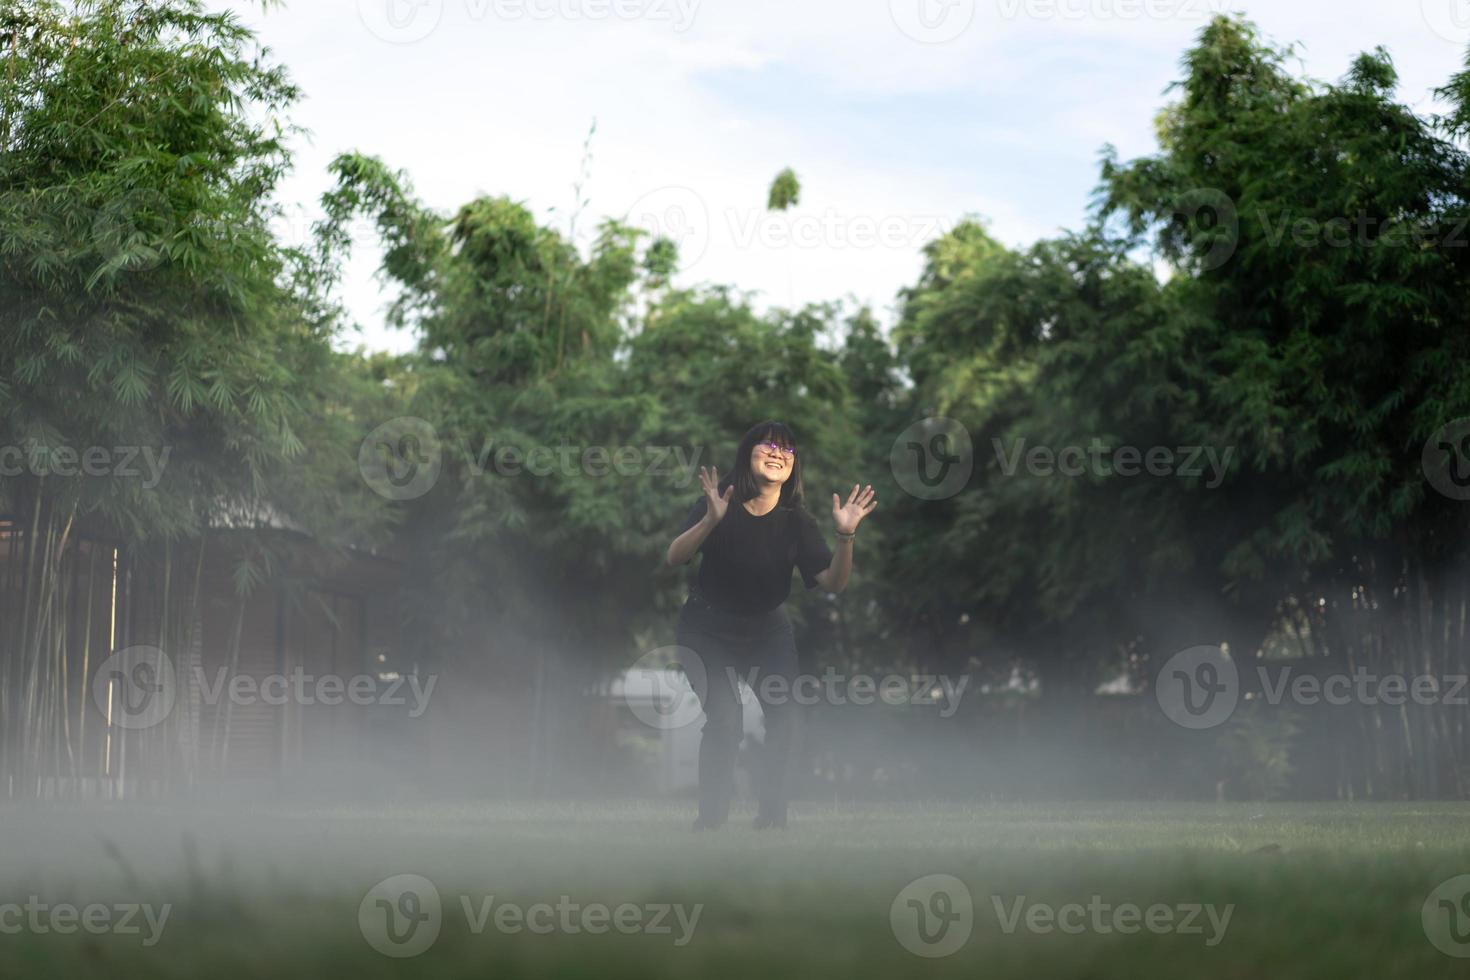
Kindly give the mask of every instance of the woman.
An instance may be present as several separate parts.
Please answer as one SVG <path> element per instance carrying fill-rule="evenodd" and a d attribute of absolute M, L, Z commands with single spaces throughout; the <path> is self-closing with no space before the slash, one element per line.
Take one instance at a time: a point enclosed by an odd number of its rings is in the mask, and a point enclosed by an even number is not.
<path fill-rule="evenodd" d="M 793 569 L 799 570 L 807 588 L 820 586 L 833 594 L 844 590 L 852 569 L 854 535 L 859 524 L 877 506 L 873 489 L 854 486 L 844 504 L 834 492 L 832 510 L 838 542 L 835 555 L 802 505 L 801 461 L 791 429 L 779 422 L 763 422 L 748 430 L 737 449 L 733 472 L 722 481 L 714 468 L 699 470 L 703 495 L 692 505 L 681 531 L 668 548 L 667 563 L 677 566 L 689 562 L 698 551 L 703 554 L 697 577 L 677 622 L 677 643 L 697 654 L 704 667 L 702 681 L 693 674 L 705 718 L 699 753 L 699 813 L 694 830 L 720 827 L 728 817 L 737 749 L 743 734 L 743 715 L 736 680 L 745 678 L 761 701 L 765 720 L 764 762 L 757 781 L 757 828 L 786 826 L 786 770 L 793 728 L 791 692 L 798 667 L 792 625 L 781 606 L 789 596 Z M 780 677 L 780 682 L 760 683 L 766 677 Z"/>

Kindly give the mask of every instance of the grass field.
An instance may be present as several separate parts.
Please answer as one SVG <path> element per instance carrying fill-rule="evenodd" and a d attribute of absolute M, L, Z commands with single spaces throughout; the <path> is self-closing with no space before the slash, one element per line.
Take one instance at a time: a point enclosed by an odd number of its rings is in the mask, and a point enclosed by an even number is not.
<path fill-rule="evenodd" d="M 799 806 L 787 832 L 755 832 L 744 817 L 719 833 L 691 834 L 689 804 L 446 805 L 322 808 L 0 807 L 0 977 L 569 977 L 1073 977 L 1306 978 L 1470 976 L 1470 960 L 1448 956 L 1431 942 L 1421 912 L 1437 885 L 1470 871 L 1470 806 L 1453 804 L 1261 805 Z M 422 876 L 440 899 L 437 936 L 422 884 L 406 904 L 396 883 L 376 891 L 400 917 L 388 946 L 400 953 L 425 944 L 418 955 L 397 958 L 378 951 L 389 914 L 368 891 L 399 874 Z M 1451 884 L 1439 942 L 1470 955 L 1469 913 Z M 132 905 L 170 906 L 160 930 L 135 913 L 138 934 L 110 931 Z M 107 905 L 107 928 L 94 910 L 94 934 L 55 914 L 58 906 Z M 939 898 L 926 877 L 952 875 L 970 896 L 973 922 L 965 924 L 953 881 Z"/>

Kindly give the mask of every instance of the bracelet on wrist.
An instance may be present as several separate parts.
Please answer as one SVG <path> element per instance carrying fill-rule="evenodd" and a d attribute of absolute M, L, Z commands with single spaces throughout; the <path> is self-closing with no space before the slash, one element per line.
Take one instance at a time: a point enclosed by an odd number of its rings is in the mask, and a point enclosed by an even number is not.
<path fill-rule="evenodd" d="M 855 532 L 847 533 L 837 532 L 836 537 L 840 540 L 851 540 L 855 538 Z"/>

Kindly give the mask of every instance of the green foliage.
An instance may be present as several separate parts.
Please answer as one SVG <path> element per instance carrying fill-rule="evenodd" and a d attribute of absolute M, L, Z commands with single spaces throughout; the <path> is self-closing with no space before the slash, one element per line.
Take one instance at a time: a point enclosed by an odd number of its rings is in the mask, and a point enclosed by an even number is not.
<path fill-rule="evenodd" d="M 645 254 L 643 262 L 643 269 L 651 285 L 658 286 L 666 285 L 678 268 L 678 250 L 676 242 L 664 237 L 658 237 L 651 242 Z"/>
<path fill-rule="evenodd" d="M 232 14 L 207 12 L 199 2 L 95 2 L 72 5 L 37 0 L 8 6 L 0 46 L 14 54 L 0 80 L 5 152 L 0 157 L 0 375 L 9 395 L 0 408 L 0 442 L 39 462 L 18 476 L 0 477 L 0 496 L 14 504 L 42 492 L 81 514 L 97 511 L 134 541 L 194 535 L 219 511 L 259 512 L 275 481 L 309 484 L 322 474 L 303 475 L 322 458 L 307 456 L 307 442 L 326 422 L 318 387 L 331 367 L 327 344 L 332 325 L 305 258 L 281 247 L 271 234 L 269 196 L 288 166 L 285 114 L 299 95 L 282 68 L 270 64 Z M 45 461 L 94 448 L 143 447 L 169 455 L 157 487 L 125 474 L 59 476 Z"/>
<path fill-rule="evenodd" d="M 767 208 L 772 211 L 785 211 L 799 203 L 801 188 L 798 178 L 791 168 L 784 168 L 774 179 L 769 192 Z"/>
<path fill-rule="evenodd" d="M 494 621 L 500 629 L 533 635 L 591 665 L 624 658 L 633 633 L 654 628 L 677 573 L 659 571 L 668 536 L 696 494 L 698 465 L 730 466 L 727 454 L 744 429 L 762 417 L 788 418 L 799 430 L 814 512 L 826 518 L 832 491 L 856 479 L 857 434 L 848 382 L 831 351 L 843 327 L 836 306 L 763 314 L 729 290 L 677 291 L 667 285 L 678 258 L 673 242 L 655 239 L 639 255 L 640 232 L 616 221 L 604 222 L 586 257 L 517 203 L 502 197 L 476 199 L 447 217 L 417 204 L 405 176 L 370 158 L 349 154 L 334 162 L 338 185 L 325 199 L 328 216 L 319 236 L 322 266 L 340 263 L 347 221 L 360 212 L 375 219 L 388 247 L 382 273 L 400 289 L 393 322 L 420 329 L 419 385 L 407 409 L 432 421 L 449 452 L 442 484 L 411 512 L 405 536 L 430 543 L 416 556 L 442 610 L 438 629 L 461 636 Z M 563 453 L 548 472 L 506 474 L 496 459 L 501 451 Z M 624 446 L 638 455 L 631 472 L 618 475 L 583 459 L 589 448 L 611 455 Z M 867 355 L 882 342 L 870 322 Z M 633 302 L 640 285 L 649 291 L 642 311 Z"/>
<path fill-rule="evenodd" d="M 1284 73 L 1285 52 L 1262 42 L 1250 24 L 1221 17 L 1186 56 L 1176 103 L 1160 116 L 1161 154 L 1125 164 L 1105 153 L 1095 223 L 1084 233 L 1012 253 L 969 224 L 927 247 L 924 275 L 907 294 L 895 341 L 915 380 L 916 414 L 947 413 L 965 422 L 977 447 L 973 492 L 945 502 L 905 502 L 906 540 L 892 567 L 924 597 L 900 614 L 914 622 L 949 622 L 972 613 L 1002 648 L 1045 649 L 1057 681 L 1097 677 L 1087 665 L 1150 651 L 1164 656 L 1195 643 L 1229 641 L 1233 649 L 1254 650 L 1274 624 L 1284 596 L 1324 609 L 1365 584 L 1384 597 L 1402 588 L 1406 562 L 1464 558 L 1465 514 L 1425 486 L 1419 451 L 1436 428 L 1470 412 L 1464 371 L 1470 341 L 1456 297 L 1465 292 L 1466 155 L 1410 109 L 1393 101 L 1394 68 L 1382 49 L 1360 56 L 1338 86 L 1302 82 Z M 1007 477 L 999 457 L 1024 438 L 1032 446 L 1202 447 L 1233 455 L 1218 481 L 1172 477 L 1035 476 L 1023 465 Z M 1176 273 L 1162 288 L 1134 257 L 1149 242 Z"/>
<path fill-rule="evenodd" d="M 1292 761 L 1292 741 L 1300 732 L 1300 725 L 1290 711 L 1268 709 L 1260 700 L 1244 703 L 1232 717 L 1228 726 L 1220 737 L 1219 746 L 1229 777 L 1247 799 L 1264 801 L 1282 798 L 1288 788 L 1294 769 Z"/>
<path fill-rule="evenodd" d="M 765 311 L 732 287 L 673 288 L 677 245 L 605 219 L 587 246 L 574 233 L 591 161 L 589 132 L 570 229 L 555 229 L 509 195 L 482 196 L 444 214 L 422 204 L 405 174 L 361 152 L 336 158 L 313 250 L 284 247 L 269 230 L 297 89 L 234 17 L 192 0 L 29 0 L 8 6 L 0 23 L 0 139 L 0 447 L 23 447 L 32 471 L 0 478 L 0 503 L 8 513 L 44 499 L 60 514 L 95 514 L 138 543 L 190 537 L 221 517 L 282 515 L 330 544 L 382 543 L 396 521 L 415 599 L 408 631 L 429 651 L 488 634 L 527 640 L 516 656 L 598 667 L 626 664 L 630 648 L 662 644 L 680 577 L 660 557 L 695 491 L 696 466 L 730 467 L 733 443 L 757 419 L 782 418 L 798 431 L 810 510 L 825 524 L 832 492 L 873 482 L 881 509 L 863 531 L 855 584 L 845 597 L 801 596 L 804 650 L 852 665 L 1041 671 L 1049 692 L 1087 692 L 1122 664 L 1138 672 L 1184 646 L 1219 641 L 1248 656 L 1289 617 L 1312 639 L 1311 655 L 1396 668 L 1465 665 L 1457 609 L 1465 594 L 1467 511 L 1426 488 L 1419 453 L 1444 423 L 1470 414 L 1467 217 L 1470 68 L 1445 85 L 1446 116 L 1429 120 L 1394 99 L 1396 70 L 1383 48 L 1361 54 L 1335 85 L 1294 78 L 1288 56 L 1240 18 L 1218 18 L 1201 33 L 1157 122 L 1159 153 L 1127 162 L 1105 149 L 1093 215 L 1082 230 L 1013 250 L 971 218 L 927 246 L 890 338 L 870 311 L 833 304 Z M 395 291 L 388 324 L 417 332 L 419 350 L 403 358 L 333 353 L 341 313 L 333 300 L 358 216 L 373 220 L 384 248 L 380 275 Z M 445 450 L 442 478 L 424 498 L 391 506 L 365 488 L 355 461 L 363 437 L 382 421 L 407 414 L 429 420 Z M 898 487 L 888 454 L 913 420 L 941 414 L 963 423 L 972 440 L 971 483 L 948 500 L 918 500 Z M 1074 477 L 1030 471 L 1028 450 L 1203 448 L 1218 469 L 1129 477 L 1091 468 Z M 156 488 L 135 478 L 39 476 L 73 450 L 138 445 L 172 452 Z M 1276 744 L 1245 720 L 1226 739 L 1262 796 L 1278 791 L 1289 771 Z M 1439 778 L 1433 724 L 1414 747 L 1415 788 Z M 241 559 L 236 582 L 252 589 L 278 566 L 264 549 Z M 796 207 L 801 183 L 788 167 L 770 185 L 769 210 Z M 585 453 L 634 451 L 632 472 L 611 471 Z M 533 450 L 552 454 L 545 472 L 524 465 Z M 502 471 L 502 450 L 519 452 L 515 473 Z"/>

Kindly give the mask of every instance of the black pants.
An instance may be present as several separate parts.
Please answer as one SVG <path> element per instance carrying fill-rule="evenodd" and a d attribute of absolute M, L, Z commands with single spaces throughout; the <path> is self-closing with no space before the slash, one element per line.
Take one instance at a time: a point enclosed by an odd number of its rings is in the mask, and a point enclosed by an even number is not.
<path fill-rule="evenodd" d="M 760 819 L 785 824 L 788 788 L 788 764 L 795 724 L 791 687 L 796 677 L 797 661 L 792 624 L 781 608 L 747 617 L 716 609 L 697 594 L 692 594 L 679 614 L 675 642 L 697 654 L 703 666 L 703 679 L 694 671 L 690 675 L 705 716 L 699 752 L 699 817 L 702 824 L 716 827 L 728 818 L 738 748 L 743 736 L 743 709 L 736 681 L 743 679 L 750 683 L 762 705 L 765 722 L 765 741 L 756 780 Z M 762 684 L 767 676 L 780 676 L 781 683 Z"/>

